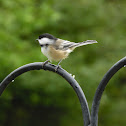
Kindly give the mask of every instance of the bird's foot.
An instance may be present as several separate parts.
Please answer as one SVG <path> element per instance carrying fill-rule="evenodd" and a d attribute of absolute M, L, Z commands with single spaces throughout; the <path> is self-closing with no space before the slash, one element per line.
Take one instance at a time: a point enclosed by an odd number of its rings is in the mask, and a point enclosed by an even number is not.
<path fill-rule="evenodd" d="M 55 69 L 55 72 L 57 72 L 58 68 L 62 68 L 61 67 L 60 65 L 57 65 Z"/>
<path fill-rule="evenodd" d="M 46 60 L 44 63 L 43 61 L 42 68 L 47 64 L 49 64 L 47 63 L 51 60 Z"/>
<path fill-rule="evenodd" d="M 57 72 L 58 68 L 62 67 L 58 64 L 60 64 L 62 60 L 60 60 L 55 69 L 55 72 Z"/>

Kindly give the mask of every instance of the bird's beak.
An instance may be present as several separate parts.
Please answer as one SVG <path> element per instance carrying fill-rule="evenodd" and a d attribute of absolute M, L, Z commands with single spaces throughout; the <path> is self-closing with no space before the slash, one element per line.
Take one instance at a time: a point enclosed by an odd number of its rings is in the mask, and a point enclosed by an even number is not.
<path fill-rule="evenodd" d="M 37 42 L 39 39 L 36 39 Z"/>

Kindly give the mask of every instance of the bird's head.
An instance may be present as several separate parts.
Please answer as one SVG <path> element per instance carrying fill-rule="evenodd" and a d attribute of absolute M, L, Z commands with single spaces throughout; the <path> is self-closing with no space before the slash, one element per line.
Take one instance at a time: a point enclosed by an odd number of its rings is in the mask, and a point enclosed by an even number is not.
<path fill-rule="evenodd" d="M 36 39 L 39 43 L 40 45 L 51 44 L 52 44 L 58 39 L 56 38 L 52 35 L 47 33 L 43 33 L 45 34 L 40 35 L 38 39 Z"/>

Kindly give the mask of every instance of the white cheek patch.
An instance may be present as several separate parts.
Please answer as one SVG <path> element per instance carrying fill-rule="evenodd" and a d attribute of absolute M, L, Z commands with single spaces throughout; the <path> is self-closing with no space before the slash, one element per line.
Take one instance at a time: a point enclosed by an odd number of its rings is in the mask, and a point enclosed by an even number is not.
<path fill-rule="evenodd" d="M 39 40 L 39 42 L 41 45 L 46 44 L 52 44 L 53 42 L 54 41 L 48 38 L 43 38 Z"/>

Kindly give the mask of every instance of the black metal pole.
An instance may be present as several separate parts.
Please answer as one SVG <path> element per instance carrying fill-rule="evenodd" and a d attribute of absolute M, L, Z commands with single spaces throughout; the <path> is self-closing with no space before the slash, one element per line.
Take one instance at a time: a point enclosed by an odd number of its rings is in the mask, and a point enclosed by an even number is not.
<path fill-rule="evenodd" d="M 126 57 L 123 58 L 113 65 L 104 76 L 97 89 L 94 97 L 91 111 L 91 126 L 98 126 L 98 114 L 99 106 L 101 98 L 102 95 L 104 90 L 105 90 L 105 88 L 109 81 L 113 76 L 116 72 L 126 65 Z"/>
<path fill-rule="evenodd" d="M 56 73 L 60 75 L 66 80 L 67 80 L 72 87 L 76 93 L 79 99 L 81 105 L 82 111 L 83 116 L 84 126 L 88 126 L 90 123 L 90 115 L 87 101 L 83 92 L 80 86 L 77 82 L 68 72 L 61 68 L 58 68 L 57 72 Z M 0 95 L 1 95 L 10 82 L 14 80 L 17 77 L 22 74 L 31 70 L 38 70 L 42 69 L 51 71 L 55 72 L 56 66 L 51 64 L 47 64 L 43 67 L 45 68 L 42 68 L 42 64 L 44 63 L 40 62 L 37 62 L 35 63 L 31 63 L 20 67 L 9 74 L 0 84 Z"/>

